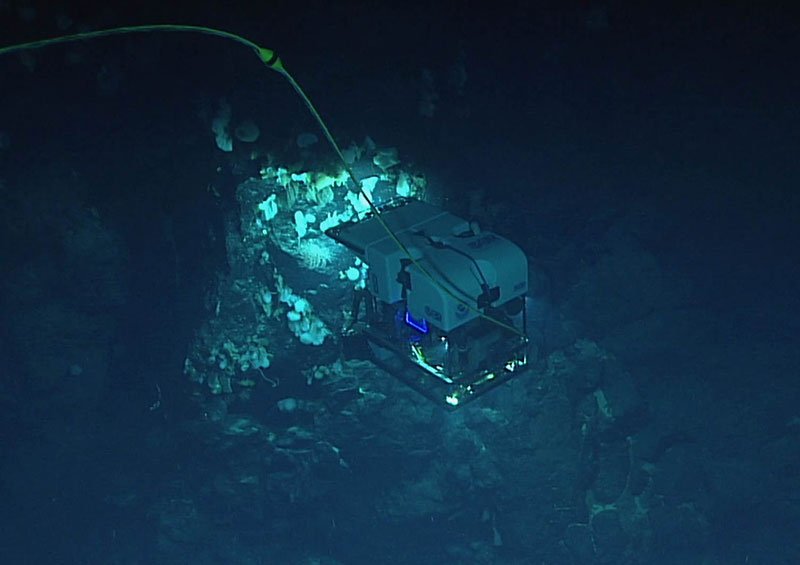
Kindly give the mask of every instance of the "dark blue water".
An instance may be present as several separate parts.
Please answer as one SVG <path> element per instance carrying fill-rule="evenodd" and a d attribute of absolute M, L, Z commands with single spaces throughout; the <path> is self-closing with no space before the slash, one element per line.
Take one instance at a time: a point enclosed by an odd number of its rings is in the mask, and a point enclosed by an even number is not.
<path fill-rule="evenodd" d="M 797 563 L 800 559 L 798 361 L 798 185 L 797 24 L 783 11 L 537 8 L 521 4 L 484 14 L 451 2 L 436 6 L 308 3 L 252 7 L 194 5 L 187 11 L 165 6 L 115 11 L 86 4 L 0 8 L 0 46 L 89 29 L 168 21 L 221 27 L 277 52 L 344 149 L 354 143 L 370 155 L 394 147 L 400 162 L 385 178 L 403 170 L 420 180 L 418 196 L 513 240 L 529 257 L 531 370 L 456 412 L 444 411 L 368 362 L 348 360 L 340 332 L 353 285 L 339 276 L 353 261 L 314 226 L 331 210 L 345 210 L 343 186 L 326 205 L 302 189 L 291 198 L 259 172 L 269 166 L 297 171 L 336 171 L 338 160 L 306 107 L 283 76 L 267 68 L 242 44 L 199 33 L 142 33 L 63 44 L 0 56 L 0 165 L 2 281 L 0 489 L 3 497 L 0 548 L 7 563 Z M 220 151 L 210 128 L 223 98 L 232 108 L 231 127 L 250 119 L 260 127 L 259 141 Z M 329 331 L 322 346 L 306 345 L 285 316 L 302 296 Z M 261 222 L 257 203 L 278 191 L 279 216 Z M 293 217 L 296 209 L 316 214 L 310 234 L 297 237 Z M 301 148 L 296 140 L 311 132 L 318 142 Z"/>

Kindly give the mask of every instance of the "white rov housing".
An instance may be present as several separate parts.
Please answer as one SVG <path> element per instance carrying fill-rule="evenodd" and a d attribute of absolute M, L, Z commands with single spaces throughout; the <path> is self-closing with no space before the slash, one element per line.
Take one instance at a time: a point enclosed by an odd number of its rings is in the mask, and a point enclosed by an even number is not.
<path fill-rule="evenodd" d="M 528 290 L 528 265 L 526 256 L 518 246 L 497 234 L 479 230 L 476 225 L 429 204 L 408 198 L 382 208 L 379 218 L 373 215 L 329 229 L 327 234 L 353 251 L 368 265 L 367 291 L 369 295 L 365 333 L 377 362 L 428 396 L 456 405 L 505 380 L 526 364 L 525 297 Z M 445 390 L 433 391 L 419 379 L 410 377 L 403 365 L 403 360 L 419 367 L 445 385 Z"/>

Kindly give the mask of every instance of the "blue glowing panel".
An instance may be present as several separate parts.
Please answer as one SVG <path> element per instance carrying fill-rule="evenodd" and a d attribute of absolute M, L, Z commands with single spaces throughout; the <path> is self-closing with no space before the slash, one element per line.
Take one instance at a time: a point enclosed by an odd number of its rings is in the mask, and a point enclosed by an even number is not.
<path fill-rule="evenodd" d="M 409 326 L 424 334 L 428 334 L 428 327 L 427 322 L 424 318 L 419 322 L 412 318 L 408 311 L 406 311 L 404 319 L 405 323 Z"/>

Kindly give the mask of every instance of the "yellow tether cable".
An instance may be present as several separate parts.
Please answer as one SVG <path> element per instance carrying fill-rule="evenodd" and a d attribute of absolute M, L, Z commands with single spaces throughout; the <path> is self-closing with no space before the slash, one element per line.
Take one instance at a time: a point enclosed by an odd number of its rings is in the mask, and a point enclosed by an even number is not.
<path fill-rule="evenodd" d="M 269 68 L 283 75 L 302 100 L 322 130 L 325 137 L 331 145 L 360 194 L 368 204 L 370 210 L 397 247 L 404 253 L 411 263 L 427 278 L 450 298 L 482 318 L 526 339 L 526 334 L 511 325 L 486 314 L 462 299 L 445 286 L 416 260 L 383 219 L 379 211 L 363 188 L 345 159 L 337 143 L 311 101 L 296 81 L 286 70 L 281 60 L 274 51 L 263 47 L 237 34 L 209 27 L 177 24 L 154 24 L 152 25 L 126 26 L 66 35 L 8 46 L 0 48 L 0 55 L 45 47 L 56 44 L 85 40 L 117 35 L 163 31 L 172 32 L 189 32 L 206 34 L 232 40 L 253 49 L 261 61 Z"/>

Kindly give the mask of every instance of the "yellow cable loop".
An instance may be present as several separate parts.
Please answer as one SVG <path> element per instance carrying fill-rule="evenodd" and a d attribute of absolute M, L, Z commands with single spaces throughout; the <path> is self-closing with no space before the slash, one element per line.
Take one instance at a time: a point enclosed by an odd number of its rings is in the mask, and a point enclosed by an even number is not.
<path fill-rule="evenodd" d="M 281 60 L 274 51 L 263 47 L 237 34 L 209 27 L 175 24 L 153 24 L 155 25 L 126 26 L 73 34 L 8 46 L 0 48 L 0 55 L 45 47 L 57 44 L 127 34 L 165 31 L 170 32 L 184 32 L 201 33 L 235 41 L 254 50 L 259 59 L 269 68 L 283 75 L 302 100 L 322 130 L 325 137 L 332 147 L 358 191 L 367 203 L 372 213 L 395 244 L 421 273 L 450 298 L 478 316 L 527 340 L 527 335 L 522 331 L 483 312 L 456 295 L 445 286 L 416 260 L 383 219 L 381 214 L 361 185 L 347 162 L 337 143 L 311 101 L 296 81 L 286 70 Z"/>

